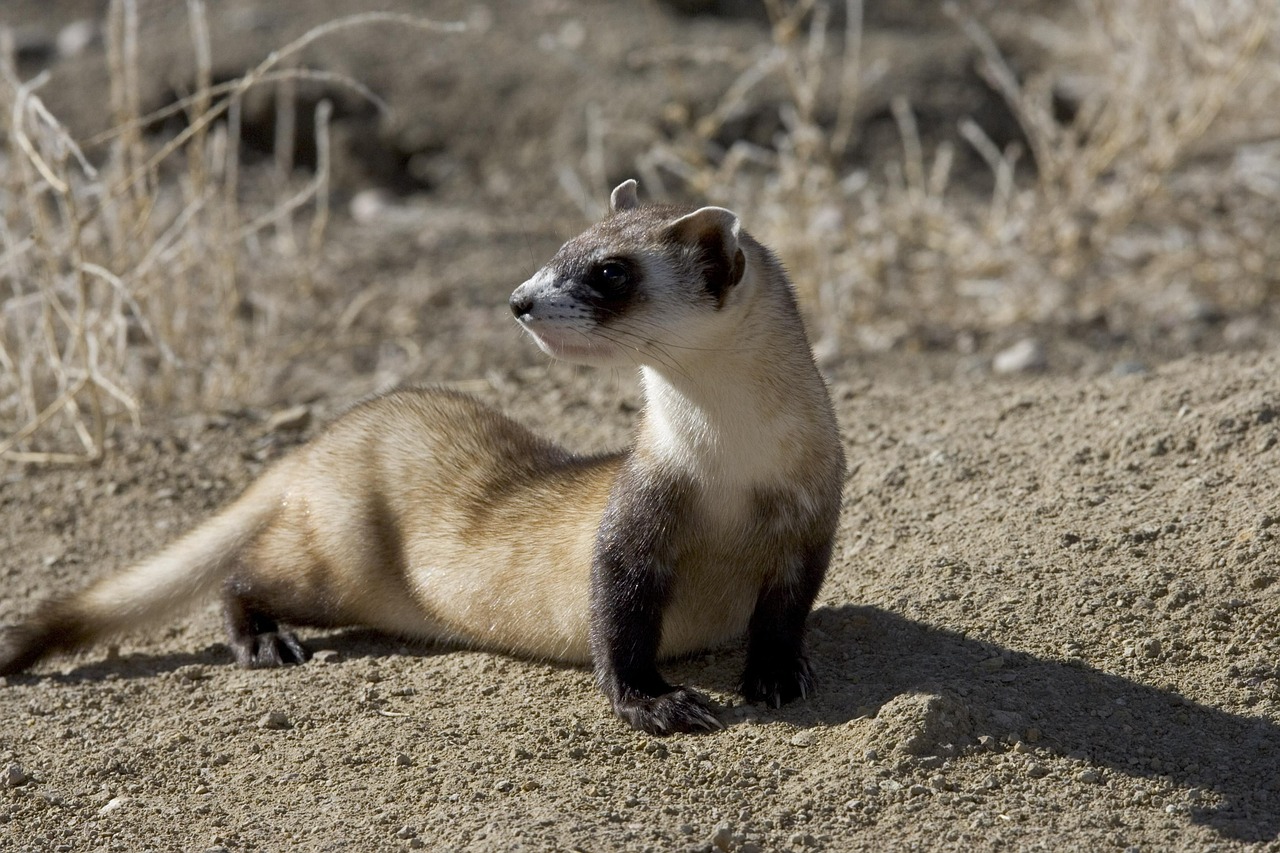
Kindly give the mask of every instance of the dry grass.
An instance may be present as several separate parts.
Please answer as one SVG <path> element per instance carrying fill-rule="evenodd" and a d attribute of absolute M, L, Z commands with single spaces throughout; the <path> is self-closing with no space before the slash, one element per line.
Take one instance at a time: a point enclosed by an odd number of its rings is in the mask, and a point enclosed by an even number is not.
<path fill-rule="evenodd" d="M 958 131 L 989 166 L 991 194 L 985 201 L 951 186 L 955 151 L 948 143 L 926 152 L 910 104 L 898 99 L 891 107 L 901 138 L 901 157 L 882 175 L 843 168 L 858 91 L 861 1 L 847 0 L 845 32 L 832 33 L 826 3 L 769 1 L 774 39 L 713 111 L 690 122 L 682 136 L 656 143 L 640 167 L 653 187 L 674 175 L 693 193 L 750 212 L 755 231 L 788 261 L 817 325 L 823 352 L 894 346 L 916 325 L 992 330 L 1014 323 L 1086 318 L 1124 303 L 1135 311 L 1156 310 L 1176 295 L 1202 297 L 1242 311 L 1280 290 L 1275 249 L 1268 246 L 1265 205 L 1258 205 L 1257 168 L 1220 174 L 1207 201 L 1191 156 L 1224 112 L 1244 129 L 1237 143 L 1273 117 L 1266 103 L 1280 93 L 1278 6 L 1271 0 L 1077 0 L 1084 33 L 1029 19 L 1024 36 L 1054 58 L 1045 70 L 1023 80 L 1014 73 L 986 29 L 956 6 L 949 11 L 982 57 L 980 70 L 1016 115 L 1031 151 L 997 147 L 975 123 L 963 122 Z M 785 131 L 768 150 L 742 143 L 721 150 L 712 142 L 726 120 L 749 108 L 762 83 L 780 80 L 786 86 Z M 1195 219 L 1187 213 L 1220 200 L 1224 192 L 1244 201 L 1226 216 Z M 1262 146 L 1237 146 L 1237 155 L 1266 159 L 1261 169 L 1280 174 L 1280 151 Z M 833 74 L 838 79 L 834 121 L 819 122 L 819 99 Z M 1065 123 L 1054 116 L 1054 94 L 1076 100 L 1075 117 Z M 1035 165 L 1033 170 L 1015 168 L 1029 156 Z"/>
<path fill-rule="evenodd" d="M 271 55 L 238 80 L 214 87 L 204 0 L 187 0 L 196 73 L 192 95 L 160 113 L 143 116 L 139 96 L 138 13 L 134 0 L 112 0 L 108 17 L 107 38 L 114 131 L 90 142 L 101 161 L 96 166 L 37 95 L 44 78 L 20 82 L 9 59 L 0 70 L 0 132 L 7 141 L 5 180 L 0 192 L 0 458 L 20 462 L 83 462 L 99 458 L 113 422 L 137 419 L 148 406 L 208 407 L 240 396 L 258 377 L 255 371 L 280 322 L 281 300 L 307 294 L 307 259 L 314 256 L 328 217 L 328 104 L 322 103 L 315 115 L 319 165 L 313 177 L 300 187 L 290 180 L 291 122 L 281 121 L 278 142 L 281 196 L 265 211 L 241 208 L 239 125 L 242 98 L 252 86 L 278 85 L 285 93 L 298 77 L 318 77 L 374 97 L 354 81 L 288 68 L 289 61 L 315 40 L 345 28 L 389 23 L 440 32 L 458 27 L 399 15 L 376 13 L 342 18 L 317 27 Z M 263 263 L 264 256 L 286 259 L 297 267 L 296 294 L 278 294 L 267 303 L 246 286 L 245 267 Z M 145 127 L 181 111 L 185 128 L 168 140 L 155 141 L 144 134 Z"/>

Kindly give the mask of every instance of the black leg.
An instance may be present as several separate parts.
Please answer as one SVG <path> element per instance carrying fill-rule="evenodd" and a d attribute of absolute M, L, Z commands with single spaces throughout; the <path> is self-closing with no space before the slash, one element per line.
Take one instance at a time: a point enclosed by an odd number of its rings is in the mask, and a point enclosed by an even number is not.
<path fill-rule="evenodd" d="M 292 632 L 281 630 L 276 620 L 255 607 L 233 580 L 224 591 L 224 618 L 230 644 L 238 665 L 244 668 L 262 668 L 305 663 L 312 656 Z"/>
<path fill-rule="evenodd" d="M 797 568 L 791 575 L 767 584 L 762 588 L 749 625 L 747 659 L 741 691 L 749 701 L 767 703 L 774 707 L 810 695 L 814 688 L 813 675 L 805 653 L 805 623 L 824 577 L 831 553 L 830 542 L 810 550 L 798 563 Z"/>
<path fill-rule="evenodd" d="M 638 729 L 659 735 L 682 731 L 704 731 L 723 727 L 708 701 L 697 692 L 667 683 L 655 666 L 661 639 L 663 613 L 670 590 L 672 557 L 666 535 L 683 502 L 678 486 L 643 485 L 624 469 L 601 522 L 592 574 L 591 607 L 591 647 L 597 682 L 619 716 Z"/>

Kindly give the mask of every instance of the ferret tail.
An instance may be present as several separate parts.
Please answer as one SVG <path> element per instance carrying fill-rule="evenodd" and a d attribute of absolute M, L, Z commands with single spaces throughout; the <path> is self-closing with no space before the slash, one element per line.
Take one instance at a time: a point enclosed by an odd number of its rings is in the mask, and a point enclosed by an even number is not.
<path fill-rule="evenodd" d="M 100 580 L 81 591 L 43 601 L 29 619 L 0 635 L 0 676 L 21 672 L 49 654 L 85 647 L 101 639 L 147 623 L 165 615 L 217 587 L 232 572 L 241 551 L 269 524 L 281 508 L 290 466 L 288 460 L 273 467 L 248 488 L 240 498 L 148 560 Z"/>

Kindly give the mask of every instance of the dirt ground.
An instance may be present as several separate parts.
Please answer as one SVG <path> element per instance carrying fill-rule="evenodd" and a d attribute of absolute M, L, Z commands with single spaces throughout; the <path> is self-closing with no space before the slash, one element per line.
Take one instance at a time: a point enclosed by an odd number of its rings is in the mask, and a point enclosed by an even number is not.
<path fill-rule="evenodd" d="M 1038 328 L 1051 357 L 1043 374 L 993 375 L 990 351 L 851 354 L 827 370 L 851 465 L 835 557 L 809 631 L 819 694 L 777 711 L 745 704 L 732 691 L 744 657 L 737 646 L 669 666 L 669 674 L 721 703 L 726 730 L 706 736 L 645 737 L 612 717 L 587 671 L 473 652 L 415 646 L 357 631 L 304 633 L 318 658 L 304 667 L 253 672 L 233 668 L 214 605 L 0 683 L 0 850 L 934 850 L 1280 851 L 1280 344 L 1272 318 L 1235 351 L 1213 335 L 1179 337 L 1182 347 L 1087 349 L 1070 329 Z M 759 37 L 759 23 L 739 16 L 692 20 L 650 3 L 584 14 L 595 40 L 564 24 L 577 5 L 546 0 L 523 17 L 502 5 L 439 4 L 490 27 L 490 38 L 398 65 L 399 35 L 343 55 L 418 121 L 377 127 L 374 154 L 350 157 L 340 193 L 375 184 L 395 191 L 389 214 L 361 223 L 340 215 L 318 260 L 316 300 L 296 310 L 319 321 L 359 303 L 342 338 L 263 365 L 263 383 L 245 403 L 210 412 L 156 411 L 114 437 L 106 460 L 90 468 L 0 468 L 0 624 L 12 623 L 41 599 L 147 555 L 236 495 L 262 468 L 360 396 L 397 382 L 445 382 L 497 404 L 539 431 L 581 450 L 623 445 L 639 399 L 632 376 L 552 365 L 516 333 L 505 295 L 581 225 L 544 153 L 569 144 L 568 115 L 613 86 L 608 108 L 660 121 L 659 71 L 605 60 L 621 45 L 715 38 L 728 46 Z M 287 36 L 352 4 L 318 3 L 293 19 L 244 2 L 219 5 L 214 39 L 230 67 L 256 59 Z M 5 10 L 33 46 L 102 4 L 15 2 Z M 49 103 L 92 100 L 93 49 L 56 65 Z M 522 114 L 466 109 L 488 90 L 520 93 L 528 78 L 552 93 Z M 899 38 L 906 2 L 885 4 L 873 38 Z M 582 45 L 579 67 L 565 66 L 554 40 Z M 301 404 L 309 416 L 272 425 L 270 414 Z M 477 84 L 458 69 L 483 65 L 491 76 Z M 181 4 L 150 3 L 143 10 L 168 9 L 184 27 Z M 372 132 L 354 112 L 348 139 Z M 491 62 L 458 64 L 479 48 Z"/>

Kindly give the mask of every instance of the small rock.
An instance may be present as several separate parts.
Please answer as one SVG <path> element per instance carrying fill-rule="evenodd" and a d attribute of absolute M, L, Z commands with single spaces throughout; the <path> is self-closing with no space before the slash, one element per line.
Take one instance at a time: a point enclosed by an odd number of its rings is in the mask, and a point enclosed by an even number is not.
<path fill-rule="evenodd" d="M 503 793 L 511 791 L 514 787 L 513 783 L 508 780 L 500 780 L 494 784 L 495 791 L 496 790 Z"/>
<path fill-rule="evenodd" d="M 5 770 L 3 780 L 6 787 L 15 788 L 28 784 L 31 780 L 30 775 L 19 765 L 15 763 L 8 766 Z"/>
<path fill-rule="evenodd" d="M 93 21 L 86 19 L 79 19 L 68 24 L 61 29 L 56 36 L 56 45 L 59 56 L 63 58 L 71 58 L 79 55 L 95 41 L 98 35 L 97 28 Z"/>
<path fill-rule="evenodd" d="M 266 426 L 267 432 L 300 431 L 309 426 L 311 419 L 311 409 L 305 405 L 298 405 L 274 412 L 267 420 Z"/>
<path fill-rule="evenodd" d="M 341 662 L 341 654 L 338 650 L 332 649 L 321 649 L 313 653 L 313 660 L 322 664 L 331 664 Z"/>
<path fill-rule="evenodd" d="M 404 825 L 396 832 L 396 837 L 403 840 L 407 840 L 416 836 L 417 836 L 417 832 L 415 828 L 409 825 Z"/>
<path fill-rule="evenodd" d="M 122 807 L 127 801 L 127 797 L 121 796 L 117 796 L 108 801 L 106 804 L 99 809 L 98 814 L 104 816 Z"/>
<path fill-rule="evenodd" d="M 1087 768 L 1075 774 L 1074 780 L 1085 783 L 1097 783 L 1102 780 L 1102 776 L 1100 772 L 1093 768 Z"/>
<path fill-rule="evenodd" d="M 1032 778 L 1035 779 L 1043 778 L 1049 774 L 1049 769 L 1042 764 L 1038 763 L 1033 763 L 1027 766 L 1027 775 Z"/>
<path fill-rule="evenodd" d="M 804 730 L 797 733 L 790 738 L 790 743 L 795 746 L 804 747 L 812 746 L 816 741 L 816 737 L 811 730 Z"/>
<path fill-rule="evenodd" d="M 723 851 L 730 851 L 733 839 L 731 827 L 727 824 L 722 823 L 717 826 L 713 832 L 710 839 L 712 845 L 716 848 Z"/>
<path fill-rule="evenodd" d="M 1036 339 L 1026 338 L 1003 350 L 994 356 L 992 366 L 994 372 L 1000 374 L 1026 373 L 1043 370 L 1047 367 L 1047 358 L 1042 345 Z"/>
<path fill-rule="evenodd" d="M 1159 657 L 1162 651 L 1162 642 L 1157 638 L 1150 638 L 1141 642 L 1140 647 L 1143 655 L 1148 658 L 1155 658 Z"/>
<path fill-rule="evenodd" d="M 396 755 L 395 760 L 395 765 L 401 767 L 407 767 L 413 764 L 411 757 L 405 753 L 401 752 Z"/>
<path fill-rule="evenodd" d="M 357 223 L 368 224 L 384 217 L 396 208 L 394 197 L 388 191 L 381 189 L 365 189 L 355 194 L 350 201 L 350 214 Z"/>
<path fill-rule="evenodd" d="M 197 664 L 180 667 L 175 671 L 175 675 L 181 680 L 195 682 L 206 680 L 211 677 L 206 668 Z"/>
<path fill-rule="evenodd" d="M 286 715 L 280 711 L 271 711 L 261 717 L 257 724 L 260 729 L 271 730 L 283 730 L 291 728 L 292 724 Z"/>

